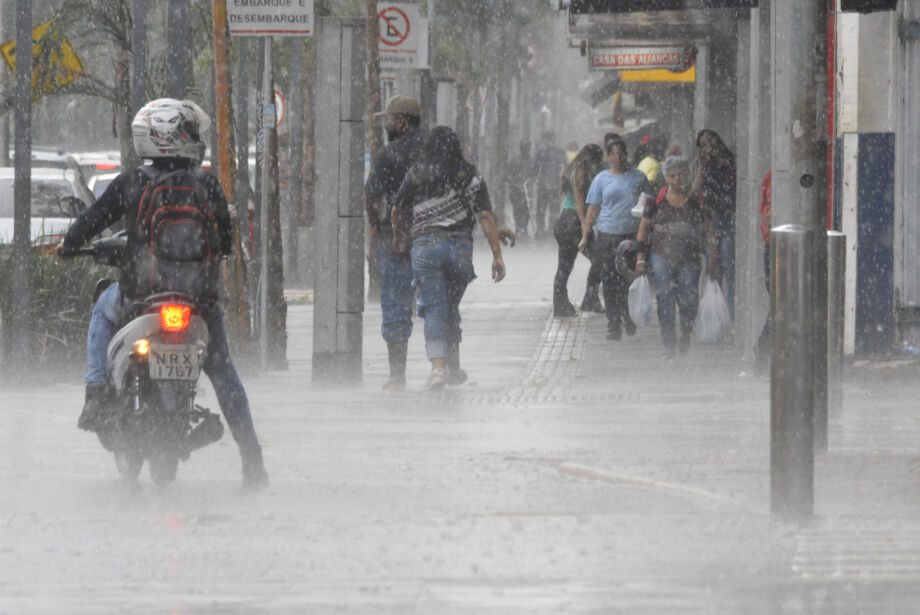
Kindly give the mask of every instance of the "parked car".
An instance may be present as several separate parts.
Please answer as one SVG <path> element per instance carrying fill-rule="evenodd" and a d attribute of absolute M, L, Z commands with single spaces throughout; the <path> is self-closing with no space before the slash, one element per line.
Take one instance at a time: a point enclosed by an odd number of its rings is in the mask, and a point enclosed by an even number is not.
<path fill-rule="evenodd" d="M 88 188 L 93 194 L 95 199 L 98 199 L 105 191 L 111 183 L 119 174 L 118 172 L 111 172 L 107 173 L 102 173 L 91 176 L 88 181 Z"/>
<path fill-rule="evenodd" d="M 80 210 L 88 205 L 79 198 L 80 190 L 74 171 L 49 168 L 32 168 L 31 173 L 31 239 L 33 243 L 43 246 L 59 242 Z M 10 167 L 0 167 L 0 243 L 12 243 L 14 227 L 14 169 Z"/>

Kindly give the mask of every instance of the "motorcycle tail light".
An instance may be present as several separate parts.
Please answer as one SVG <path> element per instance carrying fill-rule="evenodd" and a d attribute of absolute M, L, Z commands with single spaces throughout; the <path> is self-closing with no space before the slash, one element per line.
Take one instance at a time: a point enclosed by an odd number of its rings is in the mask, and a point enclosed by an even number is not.
<path fill-rule="evenodd" d="M 171 332 L 180 332 L 185 330 L 189 325 L 191 313 L 191 309 L 188 305 L 174 304 L 167 304 L 160 307 L 160 319 L 162 331 Z"/>

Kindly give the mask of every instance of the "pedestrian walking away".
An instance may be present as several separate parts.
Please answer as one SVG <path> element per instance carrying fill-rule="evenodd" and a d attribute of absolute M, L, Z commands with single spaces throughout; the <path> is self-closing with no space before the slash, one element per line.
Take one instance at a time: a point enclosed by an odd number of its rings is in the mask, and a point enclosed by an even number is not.
<path fill-rule="evenodd" d="M 107 349 L 115 332 L 123 323 L 127 306 L 134 300 L 143 300 L 146 295 L 142 281 L 152 272 L 142 228 L 135 222 L 143 219 L 139 211 L 146 190 L 163 174 L 185 171 L 191 174 L 215 220 L 221 254 L 230 255 L 233 245 L 233 227 L 226 199 L 217 178 L 198 169 L 206 150 L 201 134 L 210 126 L 210 118 L 194 102 L 171 99 L 158 99 L 147 104 L 136 115 L 132 123 L 133 143 L 139 157 L 152 160 L 152 164 L 131 169 L 118 175 L 94 204 L 75 220 L 63 241 L 60 254 L 72 253 L 99 232 L 124 219 L 127 233 L 127 263 L 122 269 L 120 282 L 113 284 L 100 294 L 92 311 L 87 340 L 86 401 L 78 423 L 82 429 L 97 431 L 107 412 L 109 403 Z M 256 435 L 247 396 L 232 361 L 226 335 L 223 310 L 217 302 L 216 290 L 219 274 L 214 270 L 206 285 L 216 291 L 211 296 L 201 298 L 210 305 L 206 321 L 210 337 L 203 369 L 213 384 L 220 407 L 241 453 L 244 485 L 256 488 L 267 483 L 268 477 L 263 465 L 262 450 Z"/>
<path fill-rule="evenodd" d="M 703 129 L 697 135 L 696 144 L 698 151 L 698 172 L 693 187 L 693 192 L 703 192 L 703 206 L 708 210 L 713 222 L 716 234 L 721 270 L 719 277 L 722 283 L 732 321 L 734 317 L 735 258 L 734 251 L 736 200 L 736 168 L 735 157 L 718 134 L 710 129 Z"/>
<path fill-rule="evenodd" d="M 508 198 L 511 203 L 514 219 L 515 231 L 520 238 L 528 238 L 528 225 L 530 221 L 530 211 L 525 192 L 525 182 L 533 180 L 533 161 L 530 154 L 531 150 L 531 142 L 526 139 L 521 141 L 518 156 L 509 161 L 506 182 L 508 193 Z"/>
<path fill-rule="evenodd" d="M 534 156 L 533 173 L 536 179 L 536 195 L 537 199 L 535 215 L 535 235 L 537 239 L 545 238 L 547 226 L 552 226 L 552 222 L 547 219 L 548 214 L 555 211 L 558 201 L 558 195 L 559 179 L 567 163 L 565 151 L 554 144 L 554 135 L 551 131 L 543 132 L 540 147 Z"/>
<path fill-rule="evenodd" d="M 578 244 L 582 237 L 586 214 L 586 196 L 592 180 L 602 170 L 603 160 L 603 150 L 597 144 L 588 144 L 580 150 L 566 169 L 561 179 L 562 208 L 553 230 L 558 246 L 558 263 L 553 285 L 553 316 L 564 317 L 576 315 L 576 310 L 569 300 L 567 286 L 578 252 Z M 602 306 L 598 295 L 602 272 L 602 264 L 596 253 L 593 236 L 589 236 L 589 242 L 584 251 L 585 256 L 591 261 L 585 293 L 580 306 L 581 311 L 602 311 Z"/>
<path fill-rule="evenodd" d="M 461 337 L 459 305 L 467 286 L 475 277 L 472 260 L 472 231 L 477 219 L 481 225 L 493 253 L 492 278 L 496 283 L 506 277 L 497 222 L 493 214 L 486 183 L 472 164 L 464 160 L 457 135 L 447 126 L 438 126 L 427 136 L 422 157 L 410 170 L 399 190 L 393 206 L 394 249 L 398 252 L 406 252 L 411 237 L 411 252 L 414 283 L 418 290 L 418 313 L 425 321 L 426 352 L 431 364 L 431 372 L 425 385 L 425 390 L 438 390 L 449 384 L 460 384 L 467 378 L 459 363 L 459 348 Z"/>
<path fill-rule="evenodd" d="M 620 340 L 624 329 L 628 336 L 636 333 L 636 326 L 629 316 L 627 303 L 628 283 L 616 270 L 617 248 L 622 241 L 635 239 L 639 222 L 632 216 L 631 211 L 642 195 L 650 195 L 651 190 L 646 177 L 641 171 L 629 167 L 626 143 L 617 134 L 607 134 L 605 138 L 605 159 L 609 168 L 596 175 L 588 191 L 587 202 L 588 207 L 582 237 L 577 249 L 584 253 L 591 238 L 591 233 L 596 221 L 596 249 L 602 264 L 605 310 L 608 322 L 607 339 Z M 636 265 L 632 261 L 630 269 Z"/>
<path fill-rule="evenodd" d="M 381 287 L 382 335 L 387 344 L 389 369 L 389 378 L 384 385 L 384 390 L 397 391 L 405 388 L 408 341 L 412 331 L 412 303 L 415 293 L 412 283 L 411 259 L 407 253 L 398 253 L 393 250 L 393 230 L 391 222 L 391 208 L 396 195 L 409 169 L 420 156 L 424 142 L 424 134 L 420 127 L 420 105 L 416 100 L 403 96 L 394 96 L 388 102 L 384 111 L 376 115 L 383 117 L 388 143 L 376 158 L 365 183 L 365 202 L 370 233 L 377 238 L 377 250 Z"/>
<path fill-rule="evenodd" d="M 637 257 L 636 271 L 641 274 L 647 271 L 647 254 L 651 252 L 651 270 L 657 292 L 657 312 L 667 358 L 673 357 L 677 351 L 684 355 L 688 350 L 694 322 L 697 316 L 702 255 L 705 249 L 709 256 L 709 274 L 713 279 L 718 268 L 715 234 L 711 218 L 702 205 L 699 195 L 691 193 L 690 162 L 683 156 L 673 156 L 665 159 L 662 165 L 667 186 L 660 191 L 656 199 L 645 206 L 637 236 L 640 247 Z M 680 335 L 678 340 L 675 324 L 676 311 L 679 310 Z"/>

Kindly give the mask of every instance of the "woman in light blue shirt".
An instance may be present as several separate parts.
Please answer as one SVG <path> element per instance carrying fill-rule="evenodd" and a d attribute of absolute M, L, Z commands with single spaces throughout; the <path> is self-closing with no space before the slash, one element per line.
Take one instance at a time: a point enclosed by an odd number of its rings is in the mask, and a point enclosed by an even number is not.
<path fill-rule="evenodd" d="M 635 239 L 639 221 L 631 216 L 631 211 L 643 194 L 650 195 L 652 190 L 644 173 L 629 167 L 626 144 L 618 135 L 605 136 L 605 159 L 609 166 L 608 170 L 599 173 L 592 182 L 586 200 L 588 208 L 579 249 L 583 251 L 587 245 L 589 236 L 596 222 L 597 249 L 603 263 L 604 294 L 608 324 L 607 340 L 619 340 L 624 329 L 628 335 L 633 335 L 637 328 L 629 316 L 627 302 L 628 282 L 617 273 L 615 266 L 617 248 L 622 241 Z"/>

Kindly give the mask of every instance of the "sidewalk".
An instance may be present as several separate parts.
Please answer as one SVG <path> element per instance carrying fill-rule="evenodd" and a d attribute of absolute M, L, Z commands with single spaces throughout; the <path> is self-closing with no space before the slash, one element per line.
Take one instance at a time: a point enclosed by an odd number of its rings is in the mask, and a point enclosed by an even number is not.
<path fill-rule="evenodd" d="M 499 285 L 487 280 L 489 253 L 479 244 L 473 259 L 481 278 L 472 283 L 463 302 L 463 362 L 471 381 L 435 394 L 419 391 L 428 372 L 420 320 L 410 342 L 408 391 L 388 396 L 380 389 L 388 374 L 378 306 L 368 304 L 364 320 L 364 379 L 355 387 L 341 388 L 311 383 L 312 305 L 297 301 L 288 311 L 290 370 L 244 378 L 271 478 L 269 489 L 251 498 L 239 494 L 239 456 L 231 437 L 195 453 L 180 469 L 176 485 L 157 491 L 146 480 L 130 491 L 117 481 L 110 454 L 74 426 L 83 388 L 72 381 L 41 390 L 7 391 L 0 407 L 0 613 L 46 612 L 345 613 L 407 615 L 585 613 L 801 614 L 915 613 L 920 599 L 920 383 L 913 367 L 875 362 L 851 367 L 842 414 L 831 419 L 829 453 L 816 459 L 816 519 L 803 529 L 774 524 L 769 517 L 769 380 L 740 375 L 748 369 L 729 345 L 693 345 L 688 355 L 665 363 L 655 325 L 617 342 L 606 341 L 604 317 L 550 318 L 554 249 L 519 247 L 505 253 L 510 277 Z M 580 258 L 569 291 L 576 298 L 582 293 L 587 264 Z M 199 402 L 215 409 L 213 393 L 204 385 Z"/>
<path fill-rule="evenodd" d="M 774 525 L 769 516 L 769 378 L 753 376 L 728 344 L 693 345 L 687 356 L 664 362 L 657 323 L 619 342 L 606 341 L 603 315 L 550 319 L 550 286 L 555 254 L 547 250 L 508 253 L 509 282 L 496 286 L 478 279 L 464 300 L 464 365 L 471 375 L 471 384 L 433 396 L 410 390 L 392 401 L 374 392 L 385 379 L 385 350 L 378 334 L 379 310 L 371 305 L 366 313 L 365 380 L 350 402 L 371 394 L 376 405 L 412 408 L 413 418 L 431 412 L 450 429 L 470 429 L 482 439 L 475 449 L 491 461 L 485 465 L 473 455 L 460 464 L 517 495 L 495 499 L 492 514 L 526 517 L 523 533 L 536 531 L 555 565 L 536 569 L 539 578 L 557 576 L 610 593 L 596 604 L 619 605 L 625 594 L 638 606 L 666 591 L 686 592 L 676 603 L 723 612 L 749 607 L 752 612 L 818 612 L 779 608 L 792 596 L 829 612 L 870 612 L 881 606 L 897 609 L 920 599 L 920 494 L 916 488 L 920 473 L 920 382 L 868 377 L 864 365 L 846 387 L 843 413 L 830 419 L 830 451 L 815 460 L 815 520 L 803 529 Z M 420 386 L 428 369 L 422 349 L 422 322 L 417 321 L 410 352 L 410 388 Z M 512 548 L 503 559 L 508 574 L 527 576 L 526 557 Z M 579 297 L 585 280 L 580 268 L 570 283 L 570 296 Z M 580 520 L 578 530 L 548 520 L 568 517 Z M 509 539 L 520 548 L 521 531 L 511 530 Z M 487 271 L 477 251 L 477 271 Z M 632 583 L 645 589 L 621 592 Z"/>

